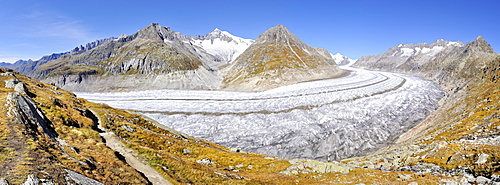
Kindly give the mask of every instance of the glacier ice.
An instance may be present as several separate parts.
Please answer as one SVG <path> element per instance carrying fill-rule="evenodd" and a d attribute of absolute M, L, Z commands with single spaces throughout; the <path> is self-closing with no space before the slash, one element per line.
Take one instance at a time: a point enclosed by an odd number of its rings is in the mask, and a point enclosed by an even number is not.
<path fill-rule="evenodd" d="M 80 97 L 96 102 L 104 103 L 117 108 L 136 110 L 173 129 L 229 147 L 286 158 L 306 158 L 327 161 L 362 155 L 386 145 L 416 124 L 437 108 L 437 103 L 444 93 L 436 84 L 418 77 L 392 73 L 371 71 L 345 67 L 351 71 L 350 75 L 340 78 L 299 83 L 259 92 L 208 91 L 194 90 L 159 90 L 104 93 L 75 93 Z"/>

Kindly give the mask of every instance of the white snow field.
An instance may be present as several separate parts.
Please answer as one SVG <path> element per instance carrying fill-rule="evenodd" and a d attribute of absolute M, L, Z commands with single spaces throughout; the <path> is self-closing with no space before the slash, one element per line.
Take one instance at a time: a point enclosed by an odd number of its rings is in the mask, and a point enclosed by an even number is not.
<path fill-rule="evenodd" d="M 378 72 L 345 67 L 352 72 L 347 77 L 299 83 L 261 92 L 241 92 L 186 90 L 158 90 L 127 92 L 99 93 L 75 93 L 80 97 L 99 103 L 104 103 L 116 108 L 136 110 L 175 130 L 229 147 L 280 157 L 293 158 L 306 158 L 327 161 L 362 155 L 389 144 L 401 134 L 412 127 L 437 108 L 437 102 L 445 94 L 438 86 L 431 82 L 418 77 L 392 73 Z"/>

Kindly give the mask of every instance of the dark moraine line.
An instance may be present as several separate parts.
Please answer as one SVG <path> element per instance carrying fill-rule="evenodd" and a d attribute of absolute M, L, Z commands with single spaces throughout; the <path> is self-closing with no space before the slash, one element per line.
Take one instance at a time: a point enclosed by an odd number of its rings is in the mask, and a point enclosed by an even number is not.
<path fill-rule="evenodd" d="M 384 79 L 376 82 L 359 86 L 340 89 L 330 90 L 304 94 L 291 95 L 287 96 L 280 96 L 261 98 L 249 98 L 227 99 L 205 99 L 207 98 L 201 99 L 187 99 L 165 98 L 157 98 L 153 99 L 148 98 L 140 99 L 141 98 L 136 99 L 116 100 L 106 100 L 98 99 L 86 98 L 89 100 L 96 100 L 104 102 L 121 101 L 146 101 L 171 100 L 192 101 L 226 101 L 230 102 L 239 101 L 252 101 L 265 100 L 284 99 L 296 97 L 309 96 L 328 93 L 338 92 L 350 90 L 367 87 L 379 84 L 388 80 L 390 78 L 382 74 L 379 75 L 384 76 Z M 356 82 L 357 83 L 372 80 L 370 79 L 362 81 Z M 404 81 L 406 80 L 403 77 Z"/>
<path fill-rule="evenodd" d="M 168 115 L 182 114 L 187 115 L 193 115 L 197 114 L 204 115 L 212 115 L 216 116 L 227 115 L 238 115 L 240 116 L 252 114 L 269 114 L 282 113 L 286 113 L 290 112 L 294 110 L 304 110 L 308 111 L 314 108 L 322 107 L 323 106 L 338 103 L 357 100 L 358 99 L 386 93 L 400 88 L 406 83 L 406 79 L 402 78 L 402 82 L 393 88 L 371 94 L 370 95 L 358 96 L 345 100 L 339 100 L 321 104 L 315 105 L 298 106 L 287 109 L 276 111 L 268 111 L 264 110 L 258 111 L 245 112 L 231 113 L 232 112 L 224 113 L 201 112 L 179 112 L 157 111 L 139 111 L 137 112 L 146 113 L 158 113 Z M 330 92 L 326 92 L 324 93 L 328 93 Z M 334 92 L 336 91 L 331 91 Z M 317 94 L 319 93 L 314 93 Z"/>

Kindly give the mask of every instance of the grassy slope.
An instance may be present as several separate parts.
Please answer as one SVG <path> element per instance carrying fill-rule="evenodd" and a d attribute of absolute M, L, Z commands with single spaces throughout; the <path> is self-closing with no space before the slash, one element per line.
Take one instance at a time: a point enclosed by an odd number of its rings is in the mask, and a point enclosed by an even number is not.
<path fill-rule="evenodd" d="M 4 147 L 2 154 L 6 156 L 5 160 L 0 160 L 0 166 L 11 168 L 1 170 L 0 177 L 5 179 L 14 184 L 19 184 L 29 174 L 36 174 L 39 178 L 52 179 L 58 182 L 64 182 L 64 169 L 69 169 L 107 184 L 119 181 L 126 183 L 147 183 L 139 173 L 115 156 L 115 152 L 105 146 L 104 142 L 97 132 L 93 121 L 80 111 L 86 109 L 72 93 L 61 90 L 53 90 L 51 86 L 18 74 L 14 75 L 26 84 L 28 91 L 32 93 L 32 98 L 40 109 L 45 113 L 46 119 L 52 129 L 65 143 L 60 147 L 47 136 L 40 129 L 25 123 L 20 123 L 5 114 L 8 107 L 2 106 L 2 134 L 9 133 L 9 139 L 1 143 Z M 12 89 L 2 89 L 0 97 L 3 102 L 7 94 L 13 91 Z M 0 81 L 11 79 L 14 76 L 0 76 Z M 83 165 L 75 160 L 83 161 Z"/>

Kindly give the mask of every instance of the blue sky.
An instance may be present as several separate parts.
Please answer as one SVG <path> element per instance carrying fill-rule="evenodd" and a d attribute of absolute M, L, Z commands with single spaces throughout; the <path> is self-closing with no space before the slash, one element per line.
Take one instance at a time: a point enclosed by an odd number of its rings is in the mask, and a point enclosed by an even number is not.
<path fill-rule="evenodd" d="M 379 54 L 400 43 L 415 43 L 424 42 L 431 43 L 438 39 L 467 42 L 472 41 L 481 34 L 492 46 L 495 51 L 500 51 L 500 0 L 478 0 L 474 1 L 450 0 L 401 0 L 395 1 L 331 0 L 283 1 L 279 0 L 185 1 L 146 1 L 127 1 L 89 0 L 85 1 L 31 0 L 1 0 L 0 5 L 0 61 L 12 62 L 19 59 L 38 59 L 44 55 L 71 50 L 75 47 L 99 39 L 109 37 L 117 37 L 121 34 L 132 34 L 151 23 L 159 23 L 187 35 L 203 35 L 217 28 L 227 31 L 237 36 L 253 39 L 266 30 L 278 24 L 283 24 L 303 41 L 311 46 L 328 49 L 332 54 L 339 52 L 354 59 L 362 56 Z"/>

